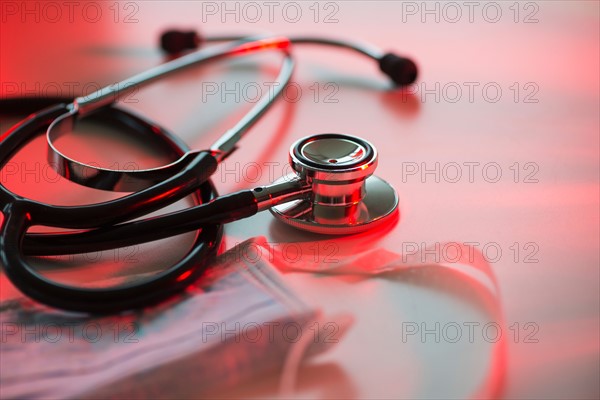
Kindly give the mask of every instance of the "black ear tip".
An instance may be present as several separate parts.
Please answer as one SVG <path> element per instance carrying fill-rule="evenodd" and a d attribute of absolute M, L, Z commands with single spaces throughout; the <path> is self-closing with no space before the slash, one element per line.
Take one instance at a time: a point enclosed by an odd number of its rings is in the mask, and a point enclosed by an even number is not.
<path fill-rule="evenodd" d="M 381 70 L 393 80 L 396 85 L 403 86 L 411 84 L 415 82 L 418 75 L 418 69 L 415 63 L 411 59 L 398 56 L 392 53 L 388 53 L 379 59 L 379 65 Z"/>
<path fill-rule="evenodd" d="M 201 41 L 200 36 L 194 31 L 190 31 L 168 30 L 163 33 L 160 38 L 160 47 L 166 52 L 170 54 L 176 54 L 186 50 L 192 50 L 198 48 Z"/>

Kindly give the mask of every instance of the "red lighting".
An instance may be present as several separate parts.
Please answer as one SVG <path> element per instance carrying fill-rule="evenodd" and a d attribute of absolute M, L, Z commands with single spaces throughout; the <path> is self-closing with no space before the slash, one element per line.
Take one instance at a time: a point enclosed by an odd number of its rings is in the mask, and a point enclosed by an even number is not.
<path fill-rule="evenodd" d="M 190 270 L 181 274 L 176 280 L 177 282 L 181 282 L 185 280 L 191 275 L 192 271 Z"/>
<path fill-rule="evenodd" d="M 287 49 L 290 47 L 291 43 L 289 39 L 284 37 L 276 37 L 272 38 L 257 40 L 246 44 L 240 45 L 237 49 L 232 52 L 233 55 L 237 55 L 245 53 L 264 50 L 279 49 Z"/>

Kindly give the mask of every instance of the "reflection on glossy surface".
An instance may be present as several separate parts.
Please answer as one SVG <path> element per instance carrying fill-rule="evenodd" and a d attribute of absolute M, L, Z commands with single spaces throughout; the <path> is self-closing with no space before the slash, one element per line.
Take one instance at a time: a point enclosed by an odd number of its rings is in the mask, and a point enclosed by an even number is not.
<path fill-rule="evenodd" d="M 291 226 L 316 233 L 329 234 L 350 234 L 357 233 L 372 229 L 396 216 L 398 208 L 398 198 L 394 189 L 385 180 L 372 176 L 366 180 L 366 195 L 360 203 L 341 206 L 333 206 L 318 204 L 308 200 L 299 200 L 276 206 L 271 209 L 272 214 L 281 221 Z M 285 177 L 281 179 L 289 179 Z"/>
<path fill-rule="evenodd" d="M 339 166 L 343 166 L 353 164 L 362 160 L 366 154 L 366 149 L 356 142 L 344 139 L 321 139 L 308 142 L 300 150 L 302 155 L 308 159 L 317 163 L 324 164 L 333 164 Z"/>

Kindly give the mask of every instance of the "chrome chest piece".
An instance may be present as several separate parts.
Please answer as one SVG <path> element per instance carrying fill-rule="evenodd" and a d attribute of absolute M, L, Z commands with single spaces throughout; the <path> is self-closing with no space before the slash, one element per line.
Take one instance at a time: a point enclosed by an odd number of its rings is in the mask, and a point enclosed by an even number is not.
<path fill-rule="evenodd" d="M 300 179 L 311 186 L 310 197 L 277 205 L 270 209 L 273 215 L 282 222 L 297 228 L 321 234 L 352 234 L 371 229 L 397 216 L 398 197 L 393 187 L 385 181 L 373 175 L 377 165 L 378 158 L 376 149 L 367 141 L 354 136 L 339 134 L 318 134 L 299 140 L 292 145 L 290 151 L 290 164 L 296 173 L 283 177 L 279 181 Z"/>

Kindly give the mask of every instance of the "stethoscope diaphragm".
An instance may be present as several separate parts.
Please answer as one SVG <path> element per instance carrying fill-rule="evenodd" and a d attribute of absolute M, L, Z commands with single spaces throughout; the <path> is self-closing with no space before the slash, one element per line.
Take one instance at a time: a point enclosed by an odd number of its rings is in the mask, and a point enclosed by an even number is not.
<path fill-rule="evenodd" d="M 377 165 L 377 152 L 374 146 L 365 140 L 354 136 L 328 133 L 310 136 L 294 143 L 290 150 L 290 163 L 295 173 L 284 177 L 277 181 L 301 180 L 312 187 L 308 197 L 277 205 L 271 208 L 271 212 L 278 220 L 296 228 L 320 234 L 352 234 L 371 229 L 396 217 L 398 208 L 398 197 L 393 187 L 385 181 L 373 175 Z"/>

